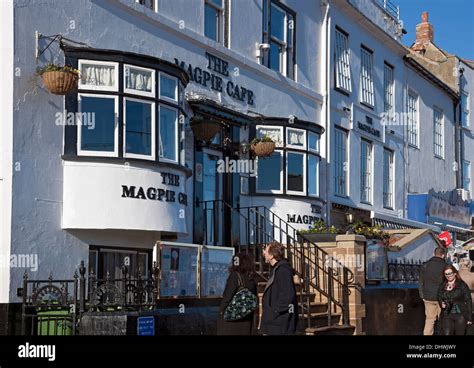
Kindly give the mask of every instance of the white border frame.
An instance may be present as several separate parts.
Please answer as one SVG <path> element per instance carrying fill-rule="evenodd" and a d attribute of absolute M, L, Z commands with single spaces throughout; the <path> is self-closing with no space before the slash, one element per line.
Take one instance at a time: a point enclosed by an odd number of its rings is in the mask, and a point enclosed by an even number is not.
<path fill-rule="evenodd" d="M 274 153 L 278 153 L 280 157 L 280 189 L 278 190 L 265 190 L 259 189 L 258 182 L 259 184 L 258 177 L 258 165 L 257 168 L 256 183 L 255 187 L 256 193 L 266 193 L 279 194 L 283 194 L 283 177 L 284 173 L 283 158 L 283 152 L 285 151 L 279 150 L 275 150 Z M 257 166 L 260 159 L 259 157 L 257 160 Z"/>
<path fill-rule="evenodd" d="M 289 148 L 297 149 L 302 150 L 306 150 L 307 145 L 306 138 L 307 140 L 306 130 L 302 129 L 289 127 L 287 125 L 286 130 L 286 147 Z M 290 130 L 301 132 L 303 132 L 303 146 L 296 145 L 292 145 L 288 143 L 289 141 L 289 137 L 288 135 Z"/>
<path fill-rule="evenodd" d="M 306 152 L 287 151 L 286 154 L 286 193 L 291 195 L 295 195 L 304 196 L 307 194 L 307 172 L 306 174 L 307 166 L 307 156 Z M 291 155 L 289 154 L 294 154 L 303 156 L 303 189 L 301 192 L 297 191 L 289 190 L 288 187 L 288 172 L 289 174 L 288 167 L 288 155 Z"/>
<path fill-rule="evenodd" d="M 109 95 L 95 94 L 83 93 L 79 92 L 77 95 L 78 101 L 78 115 L 76 115 L 77 135 L 77 156 L 90 156 L 113 157 L 118 157 L 119 136 L 118 131 L 119 121 L 119 99 L 118 95 Z M 96 151 L 84 150 L 81 148 L 82 142 L 81 130 L 82 126 L 78 120 L 81 115 L 82 117 L 82 105 L 81 101 L 83 96 L 88 97 L 99 98 L 114 99 L 114 109 L 115 117 L 114 126 L 114 151 Z"/>
<path fill-rule="evenodd" d="M 178 108 L 177 108 L 162 104 L 159 104 L 158 115 L 159 126 L 158 135 L 159 140 L 158 145 L 158 158 L 160 162 L 166 162 L 179 164 L 179 154 L 180 150 L 179 147 L 180 141 L 180 137 L 178 136 L 179 132 L 179 112 Z M 161 137 L 161 129 L 162 125 L 161 118 L 161 108 L 165 108 L 176 111 L 175 130 L 175 142 L 176 146 L 175 153 L 175 160 L 170 159 L 160 155 Z"/>
<path fill-rule="evenodd" d="M 155 160 L 156 156 L 156 129 L 155 102 L 150 101 L 146 100 L 127 97 L 123 97 L 123 158 L 135 158 L 147 160 Z M 151 155 L 145 155 L 133 153 L 126 153 L 126 128 L 127 124 L 126 105 L 127 101 L 131 101 L 136 102 L 143 103 L 151 105 Z"/>
<path fill-rule="evenodd" d="M 281 140 L 277 142 L 274 142 L 277 144 L 274 146 L 279 147 L 284 147 L 284 141 L 283 130 L 283 126 L 262 125 L 257 125 L 256 128 L 256 136 L 258 139 L 260 133 L 259 129 L 263 128 L 264 129 L 269 129 L 276 130 L 276 129 L 280 130 L 280 138 Z"/>
<path fill-rule="evenodd" d="M 160 71 L 158 77 L 158 81 L 159 99 L 170 102 L 178 106 L 179 102 L 179 86 L 178 88 L 179 83 L 178 78 L 170 75 L 166 73 Z M 175 99 L 171 99 L 171 98 L 166 96 L 162 96 L 161 91 L 162 91 L 161 84 L 161 78 L 162 74 L 166 78 L 175 80 L 175 94 L 176 98 Z"/>
<path fill-rule="evenodd" d="M 123 67 L 123 89 L 124 93 L 142 96 L 150 97 L 155 98 L 156 90 L 156 79 L 155 74 L 156 76 L 156 71 L 153 69 L 141 67 L 130 64 L 124 64 Z M 152 77 L 152 88 L 151 92 L 137 90 L 135 89 L 130 89 L 126 87 L 126 73 L 125 71 L 127 67 L 131 69 L 135 69 L 143 71 L 151 72 L 152 74 L 151 79 Z"/>
<path fill-rule="evenodd" d="M 119 62 L 98 61 L 89 59 L 79 59 L 78 63 L 78 67 L 81 73 L 78 83 L 78 89 L 92 90 L 101 91 L 108 91 L 119 92 Z M 82 64 L 93 64 L 105 66 L 114 66 L 115 82 L 115 86 L 111 87 L 107 86 L 101 86 L 82 84 Z"/>

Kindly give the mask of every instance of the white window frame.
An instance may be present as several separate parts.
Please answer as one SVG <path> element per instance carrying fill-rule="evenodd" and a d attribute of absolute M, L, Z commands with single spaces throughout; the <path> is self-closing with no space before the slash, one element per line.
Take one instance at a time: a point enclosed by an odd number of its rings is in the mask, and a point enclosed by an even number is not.
<path fill-rule="evenodd" d="M 118 92 L 119 88 L 119 63 L 117 62 L 100 61 L 88 59 L 79 59 L 78 64 L 78 68 L 82 74 L 82 68 L 83 64 L 92 64 L 106 66 L 110 66 L 114 67 L 115 81 L 115 86 L 110 87 L 108 86 L 100 86 L 84 84 L 82 83 L 82 79 L 80 76 L 78 83 L 78 89 L 82 89 L 100 91 L 107 91 Z"/>
<path fill-rule="evenodd" d="M 180 158 L 179 155 L 180 147 L 179 127 L 179 111 L 177 108 L 170 106 L 162 104 L 161 105 L 160 103 L 158 112 L 159 122 L 159 128 L 158 135 L 159 139 L 158 146 L 158 151 L 160 154 L 161 140 L 161 133 L 160 135 L 162 125 L 161 122 L 161 108 L 163 107 L 171 110 L 175 110 L 176 112 L 175 136 L 176 144 L 176 150 L 175 155 L 176 159 L 174 160 L 167 158 L 158 154 L 158 158 L 160 162 L 179 163 Z"/>
<path fill-rule="evenodd" d="M 155 87 L 156 83 L 155 74 L 156 74 L 154 69 L 146 68 L 137 66 L 130 64 L 124 64 L 123 67 L 123 85 L 124 93 L 125 93 L 142 96 L 151 97 L 155 98 Z M 126 85 L 126 73 L 125 71 L 127 67 L 134 69 L 150 72 L 151 72 L 152 76 L 151 75 L 152 81 L 152 88 L 151 92 L 143 91 L 132 89 L 127 88 Z"/>
<path fill-rule="evenodd" d="M 338 196 L 347 197 L 349 193 L 349 174 L 348 176 L 349 160 L 348 150 L 349 144 L 349 136 L 348 132 L 340 128 L 335 128 L 335 142 L 334 146 L 335 151 L 334 168 L 334 193 Z M 342 163 L 342 178 L 344 181 L 343 190 L 345 191 L 342 193 L 338 192 L 337 188 L 339 188 L 337 181 L 340 178 L 339 173 L 338 161 L 339 153 L 343 154 L 344 157 L 341 157 Z M 337 144 L 337 139 L 338 133 L 342 134 L 343 138 L 343 143 L 344 145 L 340 147 L 340 153 Z M 347 170 L 344 169 L 347 168 Z"/>
<path fill-rule="evenodd" d="M 204 25 L 203 30 L 204 36 L 208 39 L 220 44 L 224 44 L 224 25 L 225 21 L 224 17 L 225 5 L 225 0 L 222 0 L 222 7 L 217 4 L 212 0 L 204 0 Z M 217 40 L 210 38 L 205 35 L 205 21 L 206 23 L 205 8 L 207 4 L 209 6 L 218 12 L 218 18 L 217 23 L 218 21 L 217 30 Z"/>
<path fill-rule="evenodd" d="M 306 195 L 307 191 L 307 176 L 306 172 L 307 168 L 307 156 L 305 152 L 287 151 L 286 152 L 286 193 L 292 195 L 298 195 L 302 196 Z M 289 190 L 288 187 L 289 182 L 288 179 L 288 172 L 289 174 L 288 165 L 288 155 L 289 155 L 292 154 L 299 155 L 303 157 L 302 161 L 303 163 L 303 190 L 301 191 L 297 191 Z"/>
<path fill-rule="evenodd" d="M 311 197 L 318 198 L 320 193 L 320 185 L 319 180 L 320 174 L 319 176 L 320 170 L 320 163 L 321 159 L 320 156 L 312 154 L 308 154 L 307 157 L 307 161 L 309 161 L 310 157 L 313 157 L 317 159 L 316 181 L 316 194 L 313 194 L 309 193 L 309 185 L 308 186 L 307 191 L 307 195 Z M 307 178 L 306 182 L 309 184 L 309 172 L 307 174 Z M 309 171 L 309 165 L 309 163 L 307 166 Z"/>
<path fill-rule="evenodd" d="M 407 140 L 409 145 L 416 148 L 419 148 L 419 127 L 420 129 L 419 120 L 419 94 L 409 88 L 407 95 Z M 412 97 L 415 104 L 411 105 L 410 103 Z M 415 138 L 416 142 L 413 142 L 413 137 Z M 412 112 L 414 114 L 412 117 Z M 415 128 L 415 130 L 412 129 Z"/>
<path fill-rule="evenodd" d="M 275 150 L 274 153 L 278 153 L 280 157 L 280 176 L 279 181 L 280 185 L 278 190 L 267 190 L 259 189 L 258 184 L 259 184 L 258 175 L 258 169 L 257 169 L 256 184 L 256 192 L 259 193 L 263 193 L 282 194 L 283 192 L 283 177 L 284 173 L 283 158 L 283 151 L 281 150 Z M 258 168 L 258 162 L 261 158 L 257 158 L 257 168 Z"/>
<path fill-rule="evenodd" d="M 320 134 L 314 133 L 310 131 L 308 131 L 308 140 L 307 145 L 309 153 L 310 152 L 318 153 L 319 155 L 320 149 L 320 138 L 321 138 Z M 317 145 L 316 149 L 310 147 L 309 141 L 311 136 L 315 136 L 316 138 Z"/>
<path fill-rule="evenodd" d="M 360 186 L 361 184 L 360 193 L 360 199 L 361 203 L 372 204 L 373 196 L 373 147 L 373 143 L 364 139 L 361 139 L 361 156 L 360 163 L 361 161 L 360 172 Z M 365 153 L 366 162 L 365 163 L 365 171 L 363 170 L 364 154 L 364 145 L 368 148 Z M 363 197 L 367 191 L 367 198 Z"/>
<path fill-rule="evenodd" d="M 434 106 L 433 111 L 433 136 L 434 152 L 434 156 L 441 159 L 444 159 L 444 115 L 442 110 Z M 437 114 L 441 118 L 437 121 Z"/>
<path fill-rule="evenodd" d="M 256 137 L 260 137 L 260 130 L 263 129 L 279 130 L 280 132 L 280 140 L 276 142 L 276 147 L 283 147 L 284 143 L 283 138 L 283 126 L 262 125 L 257 125 L 256 128 Z"/>
<path fill-rule="evenodd" d="M 470 114 L 469 107 L 470 109 L 469 98 L 469 93 L 464 90 L 461 90 L 461 114 L 462 126 L 465 128 L 470 128 L 470 122 L 469 120 Z M 465 121 L 464 120 L 463 116 L 466 116 Z M 465 101 L 464 103 L 463 105 L 463 101 Z"/>
<path fill-rule="evenodd" d="M 158 0 L 152 0 L 153 8 L 154 9 L 150 9 L 150 8 L 145 6 L 145 4 L 141 4 L 140 1 L 141 0 L 136 0 L 136 4 L 137 3 L 143 6 L 147 9 L 151 10 L 155 12 L 158 12 Z"/>
<path fill-rule="evenodd" d="M 386 62 L 384 62 L 384 111 L 387 113 L 392 114 L 394 110 L 395 104 L 395 88 L 394 71 L 394 67 Z"/>
<path fill-rule="evenodd" d="M 97 94 L 83 93 L 79 92 L 77 95 L 78 101 L 78 113 L 80 113 L 76 116 L 77 134 L 77 156 L 90 156 L 113 157 L 118 157 L 119 137 L 118 121 L 119 103 L 119 96 L 115 95 L 107 95 Z M 81 101 L 83 96 L 86 97 L 102 98 L 113 99 L 114 101 L 115 118 L 114 127 L 114 152 L 96 151 L 84 150 L 81 148 L 82 144 L 82 125 L 79 120 L 82 115 L 82 106 Z"/>
<path fill-rule="evenodd" d="M 462 182 L 463 180 L 462 185 L 463 188 L 471 193 L 471 185 L 472 187 L 471 178 L 471 162 L 467 160 L 462 160 L 463 169 L 462 172 L 463 175 Z M 464 169 L 465 167 L 465 163 L 467 166 L 467 176 Z M 467 180 L 468 182 L 468 186 L 466 189 L 465 185 L 465 181 Z"/>
<path fill-rule="evenodd" d="M 360 102 L 371 107 L 375 107 L 374 79 L 374 73 L 373 52 L 368 49 L 364 47 L 361 47 L 360 70 Z"/>
<path fill-rule="evenodd" d="M 135 158 L 149 160 L 155 160 L 156 156 L 155 154 L 156 150 L 155 127 L 156 127 L 155 106 L 155 102 L 150 101 L 146 100 L 128 97 L 124 97 L 123 102 L 123 157 L 128 158 Z M 127 118 L 126 111 L 126 105 L 127 101 L 132 101 L 151 105 L 151 155 L 145 155 L 133 153 L 126 153 L 126 128 L 127 124 L 126 119 Z"/>
<path fill-rule="evenodd" d="M 280 55 L 280 68 L 279 72 L 286 77 L 287 75 L 287 57 L 288 35 L 287 31 L 288 27 L 288 15 L 287 11 L 271 1 L 271 0 L 267 0 L 271 2 L 270 7 L 274 7 L 280 12 L 284 13 L 284 40 L 281 40 L 271 34 L 271 29 L 268 30 L 269 34 L 269 38 L 270 42 L 273 42 L 279 45 L 281 50 Z M 269 15 L 270 17 L 270 23 L 271 21 L 271 11 Z"/>
<path fill-rule="evenodd" d="M 159 83 L 158 90 L 159 88 L 159 99 L 170 102 L 174 104 L 177 104 L 179 99 L 179 89 L 178 85 L 179 83 L 177 78 L 166 73 L 160 71 L 158 79 Z M 166 78 L 170 79 L 175 80 L 175 99 L 171 99 L 170 97 L 166 96 L 162 96 L 161 91 L 162 90 L 161 85 L 161 77 L 162 75 Z"/>
<path fill-rule="evenodd" d="M 306 140 L 306 130 L 302 129 L 295 128 L 291 128 L 287 127 L 286 130 L 286 147 L 288 148 L 292 148 L 297 149 L 306 150 L 307 145 Z M 303 134 L 303 146 L 295 145 L 287 143 L 289 142 L 289 132 L 291 131 L 302 132 Z"/>
<path fill-rule="evenodd" d="M 352 93 L 351 78 L 351 71 L 350 62 L 351 54 L 350 50 L 349 45 L 348 35 L 340 30 L 336 28 L 335 31 L 335 56 L 336 78 L 336 88 L 344 91 L 348 93 Z"/>
<path fill-rule="evenodd" d="M 394 151 L 384 148 L 383 155 L 384 153 L 383 160 L 383 203 L 383 207 L 389 209 L 394 209 L 394 199 L 395 177 L 394 173 L 395 165 L 395 160 Z M 385 160 L 388 154 L 388 161 Z M 387 168 L 386 163 L 389 163 Z M 386 187 L 388 190 L 390 191 L 386 191 Z M 388 176 L 385 175 L 388 174 Z"/>

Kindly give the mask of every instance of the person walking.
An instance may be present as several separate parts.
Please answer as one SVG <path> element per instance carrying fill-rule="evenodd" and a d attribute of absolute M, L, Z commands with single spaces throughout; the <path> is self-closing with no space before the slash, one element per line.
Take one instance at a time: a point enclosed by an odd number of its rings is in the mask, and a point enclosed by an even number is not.
<path fill-rule="evenodd" d="M 469 287 L 461 278 L 456 268 L 452 265 L 448 265 L 443 269 L 444 280 L 439 286 L 437 298 L 442 310 L 441 335 L 465 335 L 467 326 L 472 324 L 472 304 L 471 293 Z"/>
<path fill-rule="evenodd" d="M 222 301 L 220 305 L 217 329 L 217 335 L 250 335 L 255 331 L 254 327 L 255 325 L 254 320 L 255 310 L 243 318 L 233 321 L 228 321 L 224 319 L 224 314 L 226 309 L 231 302 L 234 296 L 242 287 L 246 288 L 250 291 L 257 297 L 257 283 L 255 279 L 255 263 L 253 257 L 249 254 L 242 252 L 233 256 L 231 265 L 229 268 L 229 274 L 223 295 Z"/>
<path fill-rule="evenodd" d="M 421 266 L 419 278 L 419 294 L 424 303 L 425 311 L 425 323 L 423 333 L 423 335 L 433 335 L 436 321 L 439 317 L 441 310 L 437 300 L 437 294 L 439 286 L 443 279 L 442 272 L 447 263 L 445 262 L 446 252 L 445 248 L 437 247 L 434 251 L 434 256 Z"/>
<path fill-rule="evenodd" d="M 463 281 L 467 284 L 471 292 L 471 298 L 473 302 L 473 312 L 474 310 L 474 272 L 471 271 L 472 265 L 472 261 L 466 257 L 461 259 L 459 275 Z M 474 325 L 469 325 L 466 334 L 469 335 L 474 335 Z M 474 315 L 473 315 L 471 320 L 474 320 Z"/>
<path fill-rule="evenodd" d="M 298 308 L 296 290 L 293 279 L 294 271 L 287 260 L 284 257 L 284 248 L 281 243 L 273 242 L 266 247 L 263 252 L 265 260 L 271 267 L 270 276 L 263 293 L 262 308 L 262 317 L 260 327 L 260 332 L 264 335 L 290 335 L 295 334 L 298 320 Z"/>

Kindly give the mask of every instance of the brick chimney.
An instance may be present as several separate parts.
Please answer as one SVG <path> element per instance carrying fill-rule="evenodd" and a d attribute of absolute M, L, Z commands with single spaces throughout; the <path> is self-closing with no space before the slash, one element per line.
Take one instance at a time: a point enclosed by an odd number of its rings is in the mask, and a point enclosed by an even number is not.
<path fill-rule="evenodd" d="M 428 43 L 433 42 L 434 38 L 434 31 L 433 26 L 429 23 L 428 18 L 428 12 L 422 12 L 422 22 L 416 26 L 416 39 L 415 44 L 411 47 L 415 51 L 423 51 Z"/>

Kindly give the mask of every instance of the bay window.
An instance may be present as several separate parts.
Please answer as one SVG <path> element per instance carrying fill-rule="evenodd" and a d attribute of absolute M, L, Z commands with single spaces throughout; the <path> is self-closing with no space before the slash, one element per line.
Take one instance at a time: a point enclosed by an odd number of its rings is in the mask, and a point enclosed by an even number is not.
<path fill-rule="evenodd" d="M 275 141 L 279 143 L 271 156 L 266 158 L 258 158 L 257 166 L 256 193 L 272 193 L 315 197 L 319 197 L 319 163 L 320 159 L 319 152 L 319 134 L 303 128 L 297 128 L 282 126 L 257 126 L 256 131 L 256 136 L 259 137 L 266 135 L 270 137 Z M 285 133 L 286 141 L 285 146 L 280 139 Z"/>
<path fill-rule="evenodd" d="M 78 87 L 76 123 L 75 134 L 67 127 L 68 132 L 65 137 L 65 153 L 83 156 L 92 156 L 141 159 L 151 161 L 160 161 L 184 165 L 183 143 L 184 139 L 183 126 L 180 122 L 180 116 L 183 112 L 183 87 L 181 78 L 178 69 L 176 76 L 171 74 L 175 71 L 166 65 L 166 73 L 154 67 L 150 61 L 144 61 L 144 65 L 140 65 L 140 59 L 134 56 L 121 56 L 118 62 L 77 58 L 77 63 L 81 76 Z M 70 98 L 65 100 L 67 110 L 74 111 L 75 98 Z M 156 66 L 161 68 L 158 61 Z M 135 59 L 139 65 L 134 64 Z"/>

